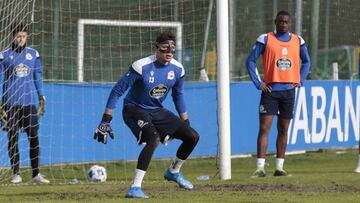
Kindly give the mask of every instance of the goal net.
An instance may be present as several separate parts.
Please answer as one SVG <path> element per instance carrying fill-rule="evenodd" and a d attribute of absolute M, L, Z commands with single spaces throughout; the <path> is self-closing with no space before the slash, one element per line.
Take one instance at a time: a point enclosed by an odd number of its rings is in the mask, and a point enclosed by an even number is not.
<path fill-rule="evenodd" d="M 177 37 L 175 58 L 185 66 L 185 79 L 189 82 L 198 80 L 209 50 L 215 52 L 215 23 L 213 3 L 210 10 L 208 0 L 165 1 L 91 0 L 84 1 L 58 0 L 10 0 L 0 2 L 1 24 L 0 37 L 2 50 L 10 48 L 12 39 L 10 25 L 13 21 L 24 22 L 30 26 L 28 45 L 39 51 L 42 63 L 43 89 L 46 96 L 46 111 L 40 122 L 39 136 L 40 140 L 40 172 L 53 183 L 68 183 L 75 178 L 81 182 L 87 182 L 87 170 L 92 164 L 103 165 L 109 172 L 107 181 L 129 181 L 126 174 L 134 174 L 137 157 L 143 146 L 137 146 L 135 138 L 122 120 L 122 98 L 118 103 L 113 116 L 112 126 L 115 134 L 115 140 L 110 140 L 106 146 L 93 140 L 93 134 L 101 119 L 107 99 L 113 85 L 135 60 L 153 54 L 153 44 L 159 32 L 170 31 Z M 197 93 L 197 88 L 202 88 L 196 83 L 190 83 L 185 86 L 188 99 L 185 104 L 191 109 L 194 105 L 198 108 L 205 105 L 216 105 L 215 89 L 210 91 L 214 94 Z M 30 181 L 31 171 L 29 153 L 30 147 L 26 133 L 19 131 L 19 148 L 21 172 L 24 183 Z M 174 141 L 167 146 L 159 146 L 154 155 L 154 159 L 163 159 L 161 168 L 151 169 L 160 173 L 155 176 L 160 178 L 175 156 L 180 141 Z M 7 153 L 8 143 L 7 133 L 2 131 L 0 139 L 2 154 L 0 158 L 1 176 L 0 183 L 4 184 L 9 183 L 12 175 L 10 160 Z M 215 156 L 217 152 L 217 130 L 204 133 L 202 146 L 198 146 L 191 157 Z M 202 125 L 207 126 L 211 129 L 216 129 L 216 110 L 209 112 L 204 110 L 195 114 L 189 113 L 193 128 Z M 176 114 L 170 94 L 164 105 Z M 204 30 L 208 30 L 204 47 Z M 212 69 L 214 75 L 214 59 L 212 59 Z M 204 120 L 204 122 L 194 122 L 197 120 Z M 196 97 L 204 99 L 192 99 Z"/>

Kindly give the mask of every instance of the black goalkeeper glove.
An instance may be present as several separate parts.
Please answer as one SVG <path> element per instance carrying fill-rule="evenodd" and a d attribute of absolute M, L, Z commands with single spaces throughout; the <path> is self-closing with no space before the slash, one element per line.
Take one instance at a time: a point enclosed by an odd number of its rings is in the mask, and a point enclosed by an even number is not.
<path fill-rule="evenodd" d="M 40 96 L 39 99 L 38 114 L 40 117 L 44 116 L 45 110 L 45 96 Z"/>
<path fill-rule="evenodd" d="M 93 138 L 96 139 L 98 140 L 96 141 L 106 144 L 107 142 L 107 138 L 109 135 L 111 139 L 114 139 L 114 134 L 113 132 L 110 123 L 111 125 L 112 116 L 107 114 L 104 114 L 102 118 L 102 120 L 98 127 L 95 131 Z"/>
<path fill-rule="evenodd" d="M 186 125 L 190 127 L 190 123 L 189 119 L 187 119 L 183 121 Z"/>

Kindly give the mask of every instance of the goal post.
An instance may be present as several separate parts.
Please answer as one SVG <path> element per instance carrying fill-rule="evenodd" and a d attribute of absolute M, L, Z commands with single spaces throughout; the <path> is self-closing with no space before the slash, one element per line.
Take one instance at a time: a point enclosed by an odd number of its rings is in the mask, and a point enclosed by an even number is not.
<path fill-rule="evenodd" d="M 217 44 L 218 48 L 217 51 L 217 55 L 219 59 L 217 62 L 217 74 L 217 96 L 218 102 L 217 104 L 218 110 L 219 146 L 219 153 L 220 165 L 219 163 L 220 179 L 225 180 L 231 179 L 231 138 L 230 134 L 231 132 L 230 125 L 231 121 L 230 116 L 230 92 L 229 59 L 229 46 L 228 5 L 228 0 L 217 0 L 217 35 Z"/>
<path fill-rule="evenodd" d="M 183 27 L 181 22 L 165 21 L 142 21 L 120 20 L 115 20 L 93 19 L 79 19 L 78 22 L 78 82 L 84 82 L 84 53 L 85 25 L 111 26 L 124 27 L 159 27 L 159 28 L 163 27 L 176 28 L 176 43 L 178 55 L 178 60 L 181 64 L 182 60 L 182 40 L 183 34 L 182 27 Z"/>

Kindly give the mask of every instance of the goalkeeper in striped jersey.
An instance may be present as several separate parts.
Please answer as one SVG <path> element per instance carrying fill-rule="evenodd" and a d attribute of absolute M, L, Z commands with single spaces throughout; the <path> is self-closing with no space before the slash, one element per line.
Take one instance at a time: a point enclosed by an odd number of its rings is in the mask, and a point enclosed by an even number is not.
<path fill-rule="evenodd" d="M 130 88 L 129 92 L 124 99 L 123 108 L 123 118 L 126 124 L 131 130 L 137 140 L 138 144 L 146 143 L 139 155 L 133 184 L 125 195 L 128 198 L 148 198 L 141 189 L 141 184 L 150 162 L 153 154 L 159 143 L 167 144 L 172 139 L 178 139 L 182 141 L 174 160 L 164 174 L 164 179 L 176 182 L 180 187 L 191 190 L 194 186 L 179 172 L 182 165 L 191 153 L 197 144 L 199 137 L 198 133 L 190 126 L 184 100 L 184 91 L 183 86 L 185 73 L 182 64 L 172 58 L 176 48 L 175 43 L 175 36 L 170 33 L 162 33 L 157 38 L 155 44 L 155 54 L 141 59 L 134 62 L 128 71 L 119 80 L 112 90 L 110 94 L 102 120 L 94 135 L 94 139 L 106 144 L 108 136 L 114 138 L 110 125 L 112 118 L 112 113 L 119 98 Z M 163 107 L 162 103 L 165 99 L 170 90 L 172 90 L 172 97 L 179 117 Z"/>
<path fill-rule="evenodd" d="M 32 171 L 32 181 L 35 183 L 46 184 L 50 182 L 39 173 L 39 155 L 40 150 L 38 133 L 39 127 L 39 116 L 45 112 L 45 97 L 42 88 L 42 77 L 41 79 L 42 69 L 39 54 L 36 50 L 29 47 L 26 45 L 28 35 L 27 26 L 21 23 L 11 26 L 13 40 L 10 47 L 0 53 L 0 68 L 3 78 L 3 89 L 1 109 L 1 119 L 3 128 L 8 134 L 8 154 L 10 159 L 13 175 L 11 182 L 15 184 L 23 182 L 20 172 L 19 151 L 18 147 L 19 129 L 27 133 L 28 138 L 30 145 L 30 156 Z M 36 107 L 39 100 L 39 108 Z"/>

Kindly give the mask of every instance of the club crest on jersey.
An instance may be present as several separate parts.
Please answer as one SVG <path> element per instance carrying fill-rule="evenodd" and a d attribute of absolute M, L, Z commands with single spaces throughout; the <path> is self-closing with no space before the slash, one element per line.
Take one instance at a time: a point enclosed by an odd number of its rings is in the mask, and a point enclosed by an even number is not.
<path fill-rule="evenodd" d="M 14 70 L 14 75 L 16 75 L 18 77 L 25 77 L 30 74 L 30 68 L 26 65 L 21 63 L 15 67 Z"/>
<path fill-rule="evenodd" d="M 160 84 L 155 87 L 151 89 L 149 93 L 152 98 L 158 99 L 162 97 L 167 94 L 168 89 L 165 85 L 161 84 Z"/>
<path fill-rule="evenodd" d="M 174 71 L 170 71 L 169 73 L 168 71 L 167 79 L 169 80 L 173 80 L 175 76 L 175 75 Z"/>
<path fill-rule="evenodd" d="M 29 53 L 26 54 L 26 59 L 28 60 L 32 60 L 33 58 L 31 54 Z"/>
<path fill-rule="evenodd" d="M 287 55 L 288 53 L 287 49 L 285 48 L 283 48 L 282 51 L 282 55 Z"/>
<path fill-rule="evenodd" d="M 13 60 L 14 58 L 14 56 L 12 55 L 10 55 L 10 59 Z"/>
<path fill-rule="evenodd" d="M 154 71 L 152 71 L 150 72 L 149 83 L 154 83 Z"/>
<path fill-rule="evenodd" d="M 290 70 L 290 69 L 292 65 L 291 61 L 289 59 L 285 58 L 280 58 L 282 59 L 278 59 L 276 63 L 277 67 L 282 70 Z"/>

